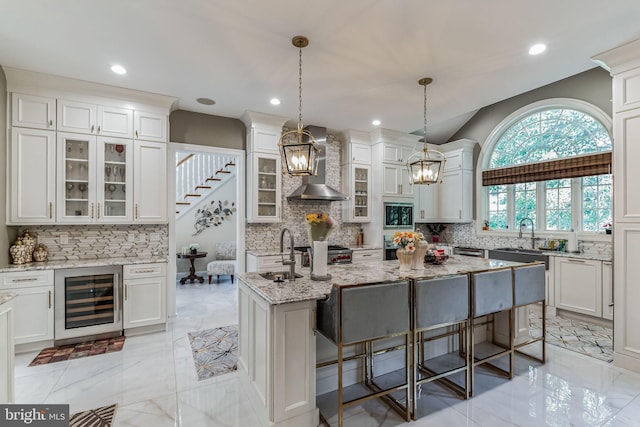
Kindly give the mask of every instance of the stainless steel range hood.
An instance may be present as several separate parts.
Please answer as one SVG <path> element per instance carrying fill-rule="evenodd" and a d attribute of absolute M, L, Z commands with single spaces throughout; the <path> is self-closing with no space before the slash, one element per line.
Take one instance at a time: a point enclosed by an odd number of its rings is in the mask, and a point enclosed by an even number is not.
<path fill-rule="evenodd" d="M 334 189 L 326 184 L 326 128 L 314 126 L 307 126 L 306 129 L 315 137 L 319 147 L 319 160 L 316 176 L 311 176 L 303 177 L 302 185 L 286 198 L 290 201 L 341 201 L 348 200 L 348 196 Z"/>

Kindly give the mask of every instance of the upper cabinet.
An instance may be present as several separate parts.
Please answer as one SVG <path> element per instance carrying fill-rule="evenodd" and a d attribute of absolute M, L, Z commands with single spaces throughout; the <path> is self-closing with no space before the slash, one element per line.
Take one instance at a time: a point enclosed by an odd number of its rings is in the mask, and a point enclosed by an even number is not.
<path fill-rule="evenodd" d="M 12 126 L 37 129 L 56 130 L 56 102 L 55 98 L 36 96 L 18 93 L 12 93 L 11 100 Z"/>
<path fill-rule="evenodd" d="M 167 153 L 168 117 L 175 98 L 74 80 L 61 77 L 8 68 L 3 68 L 6 74 L 11 128 L 7 163 L 8 171 L 7 223 L 11 225 L 57 223 L 128 223 L 132 222 L 161 223 L 167 221 Z"/>
<path fill-rule="evenodd" d="M 381 173 L 374 173 L 372 177 L 373 179 L 373 188 L 382 188 L 382 198 L 385 199 L 406 202 L 413 202 L 414 194 L 414 188 L 409 183 L 409 173 L 405 164 L 409 158 L 422 145 L 418 144 L 419 136 L 415 135 L 382 129 L 378 129 L 371 134 L 372 148 L 372 165 L 382 165 Z"/>
<path fill-rule="evenodd" d="M 414 203 L 416 207 L 415 222 L 444 222 L 448 223 L 469 222 L 473 221 L 473 150 L 476 145 L 475 141 L 467 140 L 460 140 L 439 146 L 438 150 L 443 151 L 446 161 L 441 183 L 437 184 L 416 186 Z"/>
<path fill-rule="evenodd" d="M 363 223 L 371 221 L 372 196 L 371 169 L 371 147 L 368 133 L 354 130 L 351 130 L 343 135 L 341 159 L 342 167 L 342 192 L 349 196 L 349 200 L 342 201 L 343 213 L 342 217 L 344 222 L 350 222 Z"/>
<path fill-rule="evenodd" d="M 280 221 L 280 206 L 282 202 L 281 183 L 281 162 L 278 144 L 283 125 L 288 118 L 253 112 L 246 112 L 242 118 L 247 128 L 247 145 L 246 210 L 247 222 L 254 223 L 271 223 Z"/>

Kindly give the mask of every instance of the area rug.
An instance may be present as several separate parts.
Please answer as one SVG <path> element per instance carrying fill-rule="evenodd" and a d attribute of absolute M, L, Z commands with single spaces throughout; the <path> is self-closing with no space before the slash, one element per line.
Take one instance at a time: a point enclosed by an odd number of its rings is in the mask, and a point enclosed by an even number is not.
<path fill-rule="evenodd" d="M 72 344 L 54 347 L 46 348 L 41 351 L 28 366 L 35 366 L 62 361 L 76 359 L 101 354 L 116 352 L 122 350 L 125 340 L 125 336 L 113 338 L 89 341 L 76 344 Z"/>
<path fill-rule="evenodd" d="M 607 362 L 612 362 L 613 358 L 613 347 L 612 342 L 613 332 L 611 328 L 588 322 L 555 316 L 547 314 L 546 323 L 546 342 L 552 345 L 564 348 Z M 529 313 L 530 335 L 534 337 L 541 335 L 542 316 L 540 311 L 532 311 Z"/>
<path fill-rule="evenodd" d="M 70 416 L 69 427 L 111 427 L 117 405 L 113 403 L 113 405 L 106 406 L 73 414 Z"/>
<path fill-rule="evenodd" d="M 238 337 L 238 325 L 231 325 L 229 326 L 187 333 L 189 338 L 195 365 L 199 381 L 234 371 L 237 369 Z"/>

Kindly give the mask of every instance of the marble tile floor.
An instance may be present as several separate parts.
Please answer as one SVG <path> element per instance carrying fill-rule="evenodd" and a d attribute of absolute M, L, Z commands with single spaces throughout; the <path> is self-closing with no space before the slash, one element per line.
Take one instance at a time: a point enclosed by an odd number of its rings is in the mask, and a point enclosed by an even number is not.
<path fill-rule="evenodd" d="M 198 382 L 187 336 L 187 332 L 229 325 L 237 322 L 236 286 L 227 280 L 218 285 L 196 284 L 177 287 L 177 318 L 172 318 L 167 332 L 127 338 L 124 349 L 119 352 L 33 367 L 26 367 L 37 352 L 20 354 L 16 358 L 16 402 L 21 403 L 70 403 L 72 413 L 111 404 L 118 403 L 114 426 L 158 427 L 167 426 L 211 427 L 224 426 L 248 427 L 261 426 L 254 410 L 246 397 L 247 393 L 237 371 Z M 345 419 L 347 427 L 388 426 L 491 426 L 638 426 L 640 418 L 640 375 L 615 367 L 609 363 L 553 346 L 547 346 L 548 363 L 544 365 L 521 358 L 516 359 L 517 376 L 510 382 L 485 370 L 478 380 L 476 396 L 466 401 L 460 400 L 438 385 L 432 384 L 423 388 L 418 420 L 407 424 L 394 412 L 377 400 L 349 408 Z"/>

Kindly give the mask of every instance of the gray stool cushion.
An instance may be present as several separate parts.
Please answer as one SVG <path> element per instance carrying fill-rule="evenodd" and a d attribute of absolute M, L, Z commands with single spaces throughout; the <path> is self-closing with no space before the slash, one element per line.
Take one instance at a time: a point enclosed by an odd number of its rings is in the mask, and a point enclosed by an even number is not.
<path fill-rule="evenodd" d="M 525 305 L 545 300 L 545 268 L 544 264 L 537 264 L 518 267 L 514 267 L 513 271 L 514 277 L 514 306 Z"/>
<path fill-rule="evenodd" d="M 472 273 L 472 293 L 473 311 L 472 316 L 476 317 L 498 312 L 512 308 L 513 304 L 512 271 L 509 267 L 509 269 L 498 270 L 476 273 Z"/>
<path fill-rule="evenodd" d="M 463 321 L 469 318 L 469 280 L 466 274 L 426 280 L 418 280 L 415 282 L 416 328 L 421 329 L 432 327 L 439 325 Z"/>

